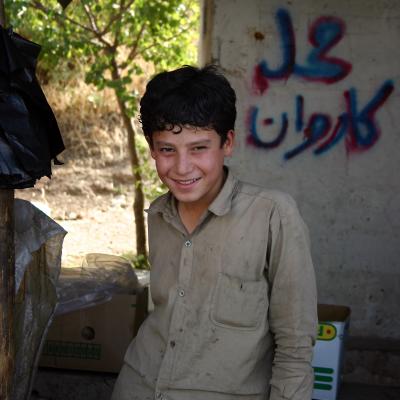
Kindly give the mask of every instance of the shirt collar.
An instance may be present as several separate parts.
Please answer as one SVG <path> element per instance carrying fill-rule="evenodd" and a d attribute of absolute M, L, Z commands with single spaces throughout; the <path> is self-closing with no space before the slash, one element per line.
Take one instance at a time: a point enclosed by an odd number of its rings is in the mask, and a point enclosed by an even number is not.
<path fill-rule="evenodd" d="M 209 211 L 218 216 L 222 216 L 228 213 L 231 209 L 232 201 L 238 181 L 232 172 L 228 167 L 224 166 L 226 177 L 224 184 L 218 195 L 208 207 Z M 178 215 L 176 204 L 176 200 L 170 191 L 155 200 L 146 211 L 149 214 L 161 213 L 164 215 L 172 218 Z"/>
<path fill-rule="evenodd" d="M 149 214 L 153 214 L 160 213 L 172 216 L 177 215 L 177 209 L 175 205 L 175 199 L 171 192 L 167 192 L 152 202 L 147 210 L 144 210 Z"/>
<path fill-rule="evenodd" d="M 237 180 L 233 173 L 228 167 L 224 166 L 224 169 L 226 174 L 226 178 L 223 186 L 216 198 L 213 201 L 208 208 L 208 210 L 218 216 L 222 216 L 228 213 L 231 209 L 232 201 L 235 191 L 237 184 Z"/>

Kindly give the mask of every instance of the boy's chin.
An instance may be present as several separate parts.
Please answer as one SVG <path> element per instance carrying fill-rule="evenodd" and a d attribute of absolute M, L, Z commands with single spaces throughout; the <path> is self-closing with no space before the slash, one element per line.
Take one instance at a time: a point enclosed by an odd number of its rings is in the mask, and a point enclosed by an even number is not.
<path fill-rule="evenodd" d="M 196 201 L 196 199 L 191 196 L 187 195 L 183 195 L 180 193 L 176 193 L 172 192 L 172 193 L 178 202 L 183 203 L 192 203 Z"/>
<path fill-rule="evenodd" d="M 188 205 L 188 206 L 197 204 L 197 202 L 201 201 L 201 196 L 195 195 L 194 193 L 188 194 L 190 193 L 184 194 L 183 194 L 179 192 L 175 192 L 171 191 L 173 195 L 177 201 L 179 203 Z"/>

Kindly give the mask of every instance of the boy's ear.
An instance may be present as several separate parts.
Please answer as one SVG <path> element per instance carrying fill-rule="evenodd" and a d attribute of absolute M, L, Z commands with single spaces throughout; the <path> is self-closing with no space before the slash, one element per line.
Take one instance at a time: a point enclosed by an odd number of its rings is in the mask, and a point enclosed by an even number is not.
<path fill-rule="evenodd" d="M 224 152 L 224 156 L 229 157 L 232 155 L 234 147 L 235 137 L 235 133 L 233 130 L 229 130 L 227 134 L 226 139 L 223 145 Z"/>

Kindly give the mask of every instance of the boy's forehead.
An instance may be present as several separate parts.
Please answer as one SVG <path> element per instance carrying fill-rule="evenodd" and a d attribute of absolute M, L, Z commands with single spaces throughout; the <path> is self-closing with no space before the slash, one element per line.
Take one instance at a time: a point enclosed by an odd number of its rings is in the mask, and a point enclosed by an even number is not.
<path fill-rule="evenodd" d="M 201 127 L 196 127 L 191 126 L 187 127 L 184 127 L 177 129 L 158 131 L 154 132 L 153 136 L 153 140 L 157 142 L 160 141 L 170 141 L 177 142 L 197 140 L 211 140 L 215 137 L 217 140 L 219 137 L 218 133 L 214 129 Z"/>

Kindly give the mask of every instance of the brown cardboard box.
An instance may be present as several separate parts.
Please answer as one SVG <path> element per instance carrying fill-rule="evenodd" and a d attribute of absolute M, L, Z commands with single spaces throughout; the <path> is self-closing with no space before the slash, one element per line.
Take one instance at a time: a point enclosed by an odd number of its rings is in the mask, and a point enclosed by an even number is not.
<path fill-rule="evenodd" d="M 139 322 L 141 323 L 145 316 L 142 309 L 135 313 L 142 303 L 143 292 L 147 295 L 147 288 L 139 295 L 115 295 L 109 302 L 92 307 L 56 317 L 50 327 L 39 364 L 42 367 L 111 372 L 119 372 L 122 365 L 125 352 L 129 344 L 137 331 Z"/>

